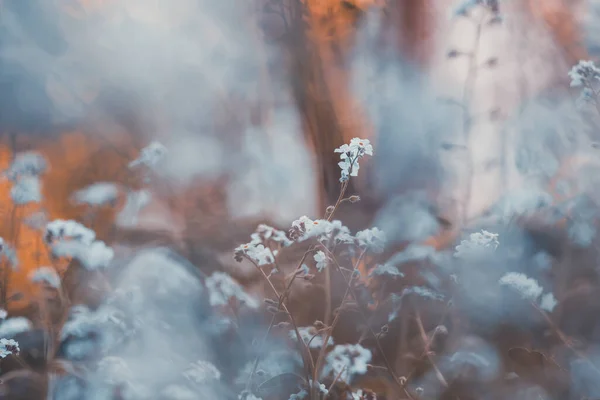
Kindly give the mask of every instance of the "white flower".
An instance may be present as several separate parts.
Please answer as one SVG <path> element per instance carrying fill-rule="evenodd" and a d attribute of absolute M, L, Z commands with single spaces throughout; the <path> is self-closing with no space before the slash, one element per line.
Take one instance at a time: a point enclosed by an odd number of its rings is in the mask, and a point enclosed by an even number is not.
<path fill-rule="evenodd" d="M 20 350 L 19 348 L 19 344 L 15 340 L 2 338 L 1 340 L 0 338 L 0 358 L 4 358 L 12 354 L 18 354 Z"/>
<path fill-rule="evenodd" d="M 323 219 L 313 220 L 305 216 L 303 216 L 296 220 L 292 224 L 291 235 L 295 237 L 298 241 L 303 241 L 315 237 L 320 241 L 326 240 L 331 237 L 336 241 L 342 243 L 349 243 L 353 241 L 348 228 L 346 227 L 339 220 L 330 221 Z"/>
<path fill-rule="evenodd" d="M 322 332 L 318 332 L 314 326 L 310 326 L 308 327 L 299 327 L 298 330 L 303 341 L 311 348 L 317 349 L 323 347 L 323 337 Z M 290 339 L 297 341 L 297 336 L 295 330 L 291 330 L 289 333 Z M 327 342 L 327 346 L 334 346 L 334 341 L 330 335 Z"/>
<path fill-rule="evenodd" d="M 543 289 L 539 285 L 537 281 L 533 279 L 528 277 L 521 273 L 511 272 L 504 275 L 499 281 L 500 284 L 506 286 L 510 287 L 519 292 L 523 298 L 528 300 L 535 301 L 542 293 Z"/>
<path fill-rule="evenodd" d="M 79 204 L 85 204 L 91 206 L 99 206 L 114 202 L 118 198 L 119 190 L 116 184 L 107 182 L 99 182 L 88 186 L 74 193 L 73 198 L 74 201 Z"/>
<path fill-rule="evenodd" d="M 289 399 L 287 400 L 302 400 L 308 397 L 308 393 L 304 388 L 297 393 L 290 395 Z"/>
<path fill-rule="evenodd" d="M 369 272 L 369 277 L 376 276 L 399 277 L 403 277 L 404 275 L 396 266 L 389 264 L 379 264 Z"/>
<path fill-rule="evenodd" d="M 255 242 L 251 242 L 239 246 L 234 250 L 236 259 L 239 263 L 242 259 L 242 255 L 246 256 L 253 261 L 259 266 L 267 265 L 274 263 L 274 256 L 271 250 L 263 245 Z"/>
<path fill-rule="evenodd" d="M 42 198 L 41 191 L 41 184 L 39 178 L 36 176 L 24 176 L 17 179 L 10 191 L 11 198 L 16 205 L 23 205 L 31 203 L 36 203 L 40 202 Z"/>
<path fill-rule="evenodd" d="M 376 227 L 372 228 L 357 232 L 356 237 L 359 245 L 366 248 L 378 253 L 382 252 L 386 243 L 386 236 L 384 232 Z"/>
<path fill-rule="evenodd" d="M 31 330 L 33 326 L 31 322 L 27 318 L 23 317 L 14 317 L 3 320 L 0 324 L 0 337 L 8 338 L 27 331 Z"/>
<path fill-rule="evenodd" d="M 324 375 L 340 376 L 340 380 L 347 383 L 351 380 L 354 375 L 361 375 L 367 373 L 367 364 L 371 361 L 372 355 L 370 351 L 359 344 L 346 344 L 344 345 L 336 345 L 332 351 L 326 356 L 326 364 L 323 371 Z"/>
<path fill-rule="evenodd" d="M 323 251 L 318 251 L 313 257 L 316 262 L 316 267 L 319 272 L 321 272 L 327 267 L 328 263 L 328 258 Z"/>
<path fill-rule="evenodd" d="M 556 305 L 557 305 L 557 301 L 554 296 L 552 292 L 545 294 L 541 297 L 540 302 L 540 308 L 548 312 L 552 312 Z"/>
<path fill-rule="evenodd" d="M 373 148 L 369 140 L 365 139 L 353 138 L 350 143 L 350 145 L 345 144 L 334 150 L 335 153 L 341 153 L 340 156 L 341 161 L 338 164 L 341 169 L 341 177 L 340 181 L 345 181 L 351 176 L 357 176 L 360 165 L 359 167 L 358 159 L 363 157 L 365 155 L 373 156 Z"/>
<path fill-rule="evenodd" d="M 221 373 L 212 363 L 205 361 L 200 360 L 191 364 L 188 368 L 183 374 L 189 380 L 199 384 L 203 384 L 218 380 L 221 378 Z"/>
<path fill-rule="evenodd" d="M 0 309 L 0 320 L 5 320 L 8 315 L 7 311 L 4 309 Z"/>
<path fill-rule="evenodd" d="M 598 80 L 600 77 L 600 70 L 595 65 L 593 61 L 588 61 L 580 60 L 578 64 L 572 67 L 568 74 L 571 79 L 571 87 L 590 86 L 593 79 Z"/>
<path fill-rule="evenodd" d="M 96 236 L 95 232 L 87 228 L 78 222 L 71 220 L 65 220 L 57 219 L 47 224 L 45 236 L 47 242 L 51 243 L 55 240 L 66 240 L 64 239 L 73 240 L 85 244 L 90 244 L 94 241 Z"/>
<path fill-rule="evenodd" d="M 6 172 L 6 175 L 10 180 L 15 181 L 21 177 L 25 176 L 36 177 L 44 173 L 47 169 L 47 163 L 44 157 L 38 153 L 34 152 L 25 152 L 23 153 L 18 153 Z"/>
<path fill-rule="evenodd" d="M 498 237 L 500 235 L 483 230 L 480 232 L 472 233 L 469 238 L 469 240 L 462 240 L 460 244 L 456 246 L 454 256 L 458 258 L 467 259 L 472 259 L 488 255 L 490 251 L 495 251 L 499 244 Z"/>
<path fill-rule="evenodd" d="M 157 166 L 163 159 L 166 155 L 167 151 L 166 147 L 157 141 L 153 141 L 147 146 L 141 150 L 140 155 L 137 159 L 129 163 L 129 167 L 132 168 L 142 165 L 146 166 L 151 168 Z"/>
<path fill-rule="evenodd" d="M 226 273 L 220 272 L 214 272 L 211 276 L 206 279 L 205 283 L 209 293 L 209 301 L 212 306 L 223 306 L 228 305 L 231 298 L 235 298 L 246 305 L 251 308 L 258 308 L 260 303 L 249 295 L 248 295 L 238 283 Z"/>
<path fill-rule="evenodd" d="M 313 380 L 309 380 L 309 385 L 310 387 L 314 387 L 318 389 L 320 393 L 326 395 L 328 394 L 328 390 L 324 383 L 322 384 L 318 382 L 314 382 Z"/>
<path fill-rule="evenodd" d="M 259 224 L 255 232 L 251 236 L 252 242 L 257 243 L 261 243 L 272 242 L 279 243 L 284 246 L 288 246 L 292 244 L 292 241 L 288 239 L 284 231 L 278 230 L 270 226 L 263 224 Z"/>
<path fill-rule="evenodd" d="M 60 277 L 54 268 L 45 266 L 47 267 L 41 267 L 31 272 L 29 275 L 30 280 L 35 283 L 44 283 L 54 288 L 58 288 L 61 286 L 61 282 Z"/>
<path fill-rule="evenodd" d="M 89 244 L 90 245 L 74 241 L 66 241 L 53 244 L 52 249 L 54 255 L 58 257 L 72 257 L 78 260 L 87 270 L 95 270 L 108 267 L 114 257 L 114 250 L 101 241 L 95 241 Z"/>
<path fill-rule="evenodd" d="M 365 139 L 353 138 L 350 143 L 349 150 L 357 153 L 361 156 L 364 155 L 368 155 L 373 156 L 373 148 L 369 140 Z"/>

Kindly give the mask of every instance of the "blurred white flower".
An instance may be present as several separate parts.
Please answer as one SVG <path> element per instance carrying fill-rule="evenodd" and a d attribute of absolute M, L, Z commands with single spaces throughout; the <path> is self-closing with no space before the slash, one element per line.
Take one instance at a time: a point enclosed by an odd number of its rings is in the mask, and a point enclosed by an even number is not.
<path fill-rule="evenodd" d="M 254 262 L 259 266 L 267 265 L 274 263 L 275 259 L 273 254 L 271 250 L 263 245 L 255 242 L 251 242 L 238 246 L 234 251 L 235 257 L 238 262 L 242 260 L 242 256 L 246 256 Z"/>
<path fill-rule="evenodd" d="M 313 257 L 316 263 L 316 267 L 319 272 L 321 272 L 327 267 L 329 259 L 328 258 L 323 251 L 317 251 L 319 252 L 315 253 Z"/>
<path fill-rule="evenodd" d="M 477 232 L 470 234 L 469 240 L 462 240 L 460 244 L 456 246 L 454 256 L 458 258 L 467 259 L 473 259 L 488 255 L 490 251 L 495 251 L 499 244 L 498 237 L 500 235 L 483 230 L 481 232 Z"/>
<path fill-rule="evenodd" d="M 347 383 L 351 380 L 354 375 L 361 375 L 367 373 L 367 364 L 371 361 L 372 355 L 370 350 L 366 349 L 359 344 L 346 344 L 342 345 L 336 345 L 332 351 L 326 356 L 326 364 L 323 370 L 323 376 L 331 375 L 334 376 L 340 376 L 340 380 Z"/>
<path fill-rule="evenodd" d="M 571 79 L 571 87 L 590 86 L 593 80 L 600 80 L 600 70 L 595 65 L 593 61 L 588 61 L 580 60 L 578 64 L 572 67 L 568 74 Z"/>
<path fill-rule="evenodd" d="M 214 381 L 221 379 L 221 373 L 212 363 L 205 361 L 200 360 L 193 363 L 183 372 L 184 377 L 195 383 L 200 384 L 205 384 Z"/>
<path fill-rule="evenodd" d="M 369 277 L 377 276 L 396 277 L 403 277 L 404 275 L 395 265 L 387 264 L 379 264 L 369 272 Z"/>
<path fill-rule="evenodd" d="M 53 254 L 58 257 L 72 257 L 76 259 L 81 263 L 83 267 L 89 270 L 95 270 L 108 267 L 113 259 L 114 257 L 114 250 L 101 241 L 95 241 L 89 244 L 90 245 L 74 241 L 55 242 L 52 246 Z"/>
<path fill-rule="evenodd" d="M 533 301 L 536 301 L 538 297 L 542 294 L 543 289 L 539 285 L 537 281 L 533 279 L 528 277 L 521 273 L 511 272 L 504 275 L 499 281 L 500 285 L 507 286 L 515 290 L 525 299 Z"/>
<path fill-rule="evenodd" d="M 135 160 L 129 163 L 129 167 L 132 168 L 142 165 L 151 168 L 155 167 L 163 160 L 167 153 L 166 147 L 157 141 L 153 141 L 147 146 L 141 150 L 139 157 Z"/>
<path fill-rule="evenodd" d="M 31 203 L 37 203 L 42 200 L 41 187 L 41 182 L 37 176 L 24 176 L 16 180 L 10 191 L 11 198 L 16 205 L 25 205 Z"/>
<path fill-rule="evenodd" d="M 7 311 L 4 309 L 0 309 L 0 320 L 5 320 L 8 315 Z"/>
<path fill-rule="evenodd" d="M 556 305 L 557 305 L 557 301 L 554 296 L 551 292 L 543 295 L 540 300 L 540 308 L 548 312 L 552 312 Z"/>
<path fill-rule="evenodd" d="M 72 240 L 89 245 L 95 240 L 96 236 L 94 231 L 73 220 L 67 220 L 57 219 L 47 224 L 46 229 L 45 238 L 48 243 L 51 243 L 55 240 Z"/>
<path fill-rule="evenodd" d="M 287 400 L 302 400 L 308 397 L 308 393 L 304 388 L 297 393 L 290 395 L 289 399 Z"/>
<path fill-rule="evenodd" d="M 23 153 L 18 153 L 5 174 L 10 180 L 15 181 L 23 176 L 36 177 L 44 173 L 47 169 L 47 163 L 45 159 L 41 154 L 34 152 L 25 152 Z"/>
<path fill-rule="evenodd" d="M 99 182 L 88 186 L 74 193 L 73 197 L 73 201 L 79 204 L 85 204 L 91 206 L 100 206 L 114 202 L 118 199 L 119 190 L 117 184 L 106 182 Z"/>
<path fill-rule="evenodd" d="M 243 289 L 232 277 L 225 273 L 221 272 L 214 272 L 211 276 L 206 279 L 205 283 L 209 293 L 209 301 L 212 306 L 224 306 L 228 305 L 231 298 L 234 298 L 251 308 L 258 308 L 259 304 L 258 301 L 246 293 Z"/>
<path fill-rule="evenodd" d="M 4 358 L 12 354 L 18 354 L 20 350 L 19 348 L 19 344 L 15 340 L 2 338 L 1 340 L 0 338 L 0 358 Z"/>
<path fill-rule="evenodd" d="M 54 288 L 58 288 L 61 286 L 61 282 L 60 277 L 56 271 L 53 267 L 44 266 L 37 269 L 33 271 L 29 274 L 29 278 L 32 282 L 37 283 L 44 283 Z"/>
<path fill-rule="evenodd" d="M 318 389 L 321 394 L 326 395 L 329 393 L 327 388 L 325 385 L 318 382 L 314 382 L 313 380 L 309 380 L 309 385 L 310 387 L 314 387 Z"/>
<path fill-rule="evenodd" d="M 21 333 L 31 330 L 33 326 L 30 320 L 24 317 L 13 317 L 4 320 L 0 324 L 0 337 L 9 338 Z"/>
<path fill-rule="evenodd" d="M 284 246 L 288 246 L 292 244 L 292 241 L 288 239 L 284 231 L 278 230 L 272 227 L 265 224 L 259 224 L 255 232 L 251 236 L 252 242 L 256 243 L 260 243 L 271 242 L 279 243 Z"/>
<path fill-rule="evenodd" d="M 317 349 L 323 347 L 323 339 L 322 332 L 318 333 L 317 329 L 313 326 L 307 327 L 299 327 L 298 330 L 303 341 L 311 348 Z M 292 340 L 297 341 L 297 336 L 294 329 L 289 332 L 289 336 Z M 327 346 L 333 346 L 334 342 L 332 337 L 328 337 Z"/>
<path fill-rule="evenodd" d="M 363 247 L 372 251 L 376 253 L 381 253 L 385 247 L 386 241 L 386 236 L 384 232 L 376 227 L 372 228 L 363 230 L 356 233 L 356 238 L 358 242 L 359 246 Z"/>

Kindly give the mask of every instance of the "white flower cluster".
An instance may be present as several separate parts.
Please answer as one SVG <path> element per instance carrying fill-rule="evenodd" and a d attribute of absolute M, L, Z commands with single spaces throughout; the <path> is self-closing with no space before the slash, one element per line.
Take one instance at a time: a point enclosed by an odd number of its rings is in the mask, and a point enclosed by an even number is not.
<path fill-rule="evenodd" d="M 321 272 L 327 267 L 329 260 L 329 259 L 325 254 L 323 251 L 317 251 L 314 255 L 313 257 L 316 263 L 316 267 L 319 272 Z"/>
<path fill-rule="evenodd" d="M 270 245 L 274 244 L 278 247 L 291 245 L 292 241 L 288 239 L 284 232 L 264 224 L 260 224 L 251 236 L 251 242 L 238 246 L 235 250 L 235 257 L 236 261 L 241 262 L 244 257 L 248 258 L 260 266 L 266 265 L 274 263 L 278 250 L 271 250 Z"/>
<path fill-rule="evenodd" d="M 298 393 L 292 394 L 290 396 L 288 400 L 303 400 L 307 398 L 308 397 L 308 393 L 305 389 L 301 389 Z"/>
<path fill-rule="evenodd" d="M 85 268 L 89 270 L 94 270 L 107 267 L 114 257 L 114 251 L 103 242 L 96 240 L 95 232 L 89 229 L 77 222 L 72 220 L 62 220 L 58 219 L 47 224 L 45 237 L 46 241 L 52 248 L 53 254 L 58 257 L 73 257 L 80 261 Z"/>
<path fill-rule="evenodd" d="M 38 203 L 42 200 L 41 187 L 41 183 L 39 178 L 35 176 L 25 176 L 20 178 L 15 182 L 10 191 L 11 198 L 16 205 L 25 205 L 31 203 Z"/>
<path fill-rule="evenodd" d="M 320 241 L 331 239 L 339 243 L 353 243 L 354 239 L 350 233 L 350 230 L 346 227 L 338 220 L 330 221 L 322 219 L 313 220 L 305 216 L 303 216 L 296 220 L 292 224 L 292 228 L 289 235 L 299 242 L 315 237 Z"/>
<path fill-rule="evenodd" d="M 487 255 L 491 251 L 495 251 L 499 244 L 498 237 L 500 235 L 483 230 L 480 232 L 473 233 L 469 236 L 469 240 L 462 240 L 460 244 L 456 246 L 454 256 L 463 259 L 475 259 Z"/>
<path fill-rule="evenodd" d="M 132 168 L 142 165 L 151 168 L 155 167 L 163 160 L 167 153 L 166 147 L 157 141 L 152 141 L 149 145 L 142 149 L 138 158 L 133 161 L 129 163 L 129 167 Z"/>
<path fill-rule="evenodd" d="M 598 92 L 596 88 L 600 79 L 600 69 L 596 67 L 594 61 L 588 61 L 580 60 L 578 64 L 572 67 L 568 74 L 571 79 L 570 87 L 581 87 L 581 91 L 576 101 L 576 106 L 581 109 L 585 107 L 586 105 L 595 103 L 597 100 Z"/>
<path fill-rule="evenodd" d="M 184 371 L 183 376 L 187 379 L 197 384 L 204 384 L 209 383 L 213 381 L 220 380 L 221 376 L 221 372 L 211 363 L 203 360 L 200 360 L 193 363 Z"/>
<path fill-rule="evenodd" d="M 20 350 L 18 342 L 12 339 L 7 339 L 4 338 L 0 339 L 0 358 L 4 358 L 12 354 L 18 354 Z"/>
<path fill-rule="evenodd" d="M 367 364 L 371 361 L 372 355 L 370 350 L 366 349 L 359 344 L 345 344 L 343 345 L 336 345 L 332 351 L 326 356 L 326 364 L 323 371 L 324 376 L 329 374 L 336 376 L 340 376 L 340 380 L 347 383 L 356 375 L 361 375 L 367 373 Z"/>
<path fill-rule="evenodd" d="M 587 87 L 591 87 L 593 82 L 600 80 L 600 70 L 595 65 L 593 61 L 588 61 L 580 60 L 578 64 L 572 67 L 568 74 L 571 79 L 570 87 L 579 87 L 583 86 Z"/>
<path fill-rule="evenodd" d="M 341 160 L 338 164 L 341 169 L 341 176 L 340 181 L 343 182 L 348 180 L 350 176 L 358 176 L 359 165 L 358 160 L 366 155 L 373 156 L 373 148 L 369 140 L 365 139 L 353 138 L 349 145 L 345 144 L 334 150 L 335 153 L 341 153 L 340 156 Z"/>
<path fill-rule="evenodd" d="M 33 152 L 22 153 L 17 154 L 14 160 L 5 174 L 14 184 L 10 192 L 13 202 L 18 205 L 24 205 L 30 203 L 35 203 L 40 202 L 42 197 L 41 192 L 41 186 L 40 175 L 44 173 L 47 168 L 47 164 L 44 158 L 40 154 Z"/>
<path fill-rule="evenodd" d="M 376 227 L 372 228 L 357 232 L 356 236 L 359 246 L 363 247 L 372 251 L 376 253 L 381 253 L 385 247 L 386 241 L 386 236 L 384 232 Z"/>
<path fill-rule="evenodd" d="M 16 155 L 9 168 L 5 173 L 5 176 L 9 179 L 14 182 L 18 181 L 22 177 L 32 177 L 30 176 L 38 177 L 47 171 L 47 163 L 45 159 L 41 154 L 34 152 L 24 152 Z"/>
<path fill-rule="evenodd" d="M 99 182 L 88 186 L 74 193 L 73 197 L 73 201 L 78 204 L 83 204 L 91 206 L 101 206 L 107 204 L 113 203 L 118 199 L 119 189 L 116 184 L 107 182 Z"/>
<path fill-rule="evenodd" d="M 324 340 L 322 334 L 318 333 L 317 329 L 313 326 L 307 327 L 299 327 L 298 330 L 303 341 L 311 348 L 317 349 L 323 347 Z M 297 341 L 297 336 L 294 329 L 289 332 L 290 339 Z M 335 344 L 332 337 L 328 337 L 327 346 L 331 346 Z"/>
<path fill-rule="evenodd" d="M 539 304 L 540 308 L 546 311 L 551 312 L 557 304 L 557 302 L 553 294 L 550 292 L 542 296 L 543 289 L 536 280 L 528 277 L 524 274 L 515 272 L 511 272 L 504 275 L 499 281 L 500 285 L 509 287 L 516 291 L 525 299 L 534 302 L 538 302 L 539 297 Z"/>
<path fill-rule="evenodd" d="M 205 284 L 209 293 L 209 301 L 212 306 L 224 306 L 228 305 L 231 298 L 234 298 L 251 308 L 258 308 L 259 304 L 258 301 L 246 293 L 240 285 L 232 277 L 225 273 L 221 272 L 214 272 L 211 276 L 206 279 Z"/>
<path fill-rule="evenodd" d="M 59 275 L 53 267 L 45 266 L 46 267 L 41 267 L 33 271 L 29 274 L 29 278 L 32 282 L 46 284 L 53 288 L 60 288 L 61 284 L 61 280 Z"/>

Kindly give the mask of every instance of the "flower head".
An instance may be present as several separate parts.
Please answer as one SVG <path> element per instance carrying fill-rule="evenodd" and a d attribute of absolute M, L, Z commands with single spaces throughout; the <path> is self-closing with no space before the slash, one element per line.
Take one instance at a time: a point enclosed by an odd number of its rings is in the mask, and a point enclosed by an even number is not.
<path fill-rule="evenodd" d="M 487 255 L 491 251 L 495 251 L 499 244 L 498 237 L 500 235 L 483 230 L 480 232 L 471 233 L 469 240 L 462 240 L 460 244 L 456 246 L 454 256 L 458 258 L 467 259 L 472 259 Z"/>
<path fill-rule="evenodd" d="M 341 176 L 340 181 L 346 181 L 351 176 L 358 176 L 359 165 L 358 160 L 366 155 L 373 156 L 373 148 L 369 140 L 365 139 L 353 138 L 349 144 L 344 144 L 333 151 L 336 153 L 341 153 L 340 156 L 341 161 L 338 164 L 341 169 Z"/>
<path fill-rule="evenodd" d="M 500 285 L 507 286 L 517 291 L 523 298 L 528 300 L 535 301 L 542 293 L 543 289 L 539 285 L 537 281 L 533 279 L 528 277 L 521 273 L 511 272 L 504 275 L 499 281 Z"/>
<path fill-rule="evenodd" d="M 600 70 L 595 65 L 593 61 L 588 61 L 580 60 L 578 64 L 572 67 L 568 74 L 571 79 L 571 87 L 590 86 L 593 80 L 600 80 Z"/>
<path fill-rule="evenodd" d="M 339 379 L 345 382 L 349 382 L 354 375 L 361 375 L 367 373 L 367 364 L 371 361 L 372 355 L 370 351 L 359 344 L 345 344 L 343 345 L 336 345 L 332 351 L 326 356 L 326 364 L 324 370 L 324 375 L 330 374 L 334 376 L 340 376 Z"/>
<path fill-rule="evenodd" d="M 321 272 L 327 267 L 329 259 L 328 258 L 323 251 L 318 251 L 313 257 L 316 263 L 316 267 L 319 272 Z"/>
<path fill-rule="evenodd" d="M 19 348 L 19 344 L 15 340 L 2 338 L 1 340 L 0 338 L 0 358 L 4 358 L 12 354 L 18 354 L 20 350 Z"/>
<path fill-rule="evenodd" d="M 41 267 L 30 273 L 29 277 L 32 282 L 37 283 L 42 283 L 46 284 L 51 287 L 55 288 L 59 288 L 61 285 L 61 281 L 60 277 L 54 268 L 50 267 Z"/>

